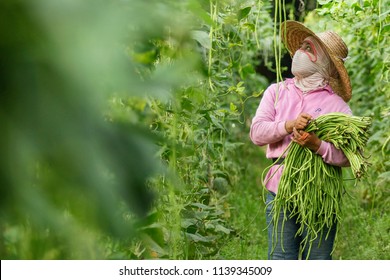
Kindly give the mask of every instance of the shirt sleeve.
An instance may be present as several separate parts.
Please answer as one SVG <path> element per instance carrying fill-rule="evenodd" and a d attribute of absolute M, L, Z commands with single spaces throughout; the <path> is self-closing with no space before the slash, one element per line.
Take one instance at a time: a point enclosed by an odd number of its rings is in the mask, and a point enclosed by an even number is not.
<path fill-rule="evenodd" d="M 324 162 L 331 165 L 342 167 L 346 167 L 350 166 L 350 162 L 349 161 L 342 151 L 342 150 L 338 149 L 331 143 L 324 141 L 322 141 L 320 146 L 316 153 L 322 157 Z M 340 112 L 350 115 L 352 115 L 352 112 L 349 106 L 345 103 L 344 107 L 339 109 Z"/>
<path fill-rule="evenodd" d="M 253 143 L 259 146 L 261 146 L 277 142 L 283 139 L 288 133 L 285 128 L 285 121 L 275 121 L 275 115 L 276 113 L 274 104 L 275 100 L 275 91 L 274 86 L 270 86 L 264 93 L 254 118 L 252 120 L 250 131 L 250 137 Z"/>
<path fill-rule="evenodd" d="M 336 166 L 345 167 L 351 166 L 350 165 L 349 161 L 347 158 L 341 150 L 336 148 L 334 145 L 328 142 L 324 141 L 322 141 L 320 147 L 317 151 L 316 154 L 320 155 L 325 163 Z"/>

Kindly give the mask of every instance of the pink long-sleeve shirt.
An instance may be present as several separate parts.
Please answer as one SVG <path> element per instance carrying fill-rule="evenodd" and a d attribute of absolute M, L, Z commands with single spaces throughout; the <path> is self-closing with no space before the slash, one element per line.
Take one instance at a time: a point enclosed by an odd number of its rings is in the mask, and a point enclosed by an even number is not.
<path fill-rule="evenodd" d="M 339 112 L 351 115 L 352 113 L 351 109 L 343 99 L 333 92 L 329 85 L 323 89 L 319 89 L 303 94 L 301 90 L 295 86 L 293 79 L 288 79 L 283 82 L 269 86 L 263 95 L 258 108 L 252 122 L 250 130 L 250 137 L 253 143 L 259 146 L 268 145 L 266 155 L 267 158 L 277 158 L 281 155 L 292 139 L 291 135 L 286 131 L 285 125 L 286 121 L 296 119 L 300 113 L 308 113 L 314 119 L 321 115 L 334 112 Z M 320 147 L 315 153 L 321 155 L 325 163 L 338 166 L 349 166 L 348 160 L 341 150 L 337 149 L 334 145 L 328 142 L 322 141 Z M 274 165 L 268 172 L 265 178 L 266 188 L 273 193 L 277 193 L 278 186 L 283 170 L 283 166 Z M 270 178 L 270 174 L 275 174 Z"/>

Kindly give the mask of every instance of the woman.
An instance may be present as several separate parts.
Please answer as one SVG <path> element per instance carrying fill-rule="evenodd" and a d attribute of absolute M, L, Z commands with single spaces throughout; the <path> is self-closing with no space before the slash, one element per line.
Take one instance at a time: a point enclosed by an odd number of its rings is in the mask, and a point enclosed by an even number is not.
<path fill-rule="evenodd" d="M 266 156 L 275 162 L 281 155 L 291 141 L 308 148 L 314 153 L 320 155 L 325 163 L 337 166 L 349 166 L 348 160 L 341 150 L 336 149 L 333 144 L 320 140 L 315 133 L 308 134 L 303 131 L 310 121 L 321 115 L 333 112 L 352 114 L 351 110 L 347 103 L 351 97 L 351 85 L 344 62 L 348 55 L 347 47 L 339 35 L 331 31 L 316 34 L 299 22 L 291 21 L 282 22 L 282 40 L 293 57 L 291 70 L 294 77 L 277 84 L 272 84 L 264 93 L 251 125 L 250 136 L 253 143 L 260 146 L 268 145 Z M 278 166 L 284 162 L 279 160 L 269 171 L 265 179 L 267 190 L 268 188 L 266 213 L 268 228 L 268 240 L 269 245 L 268 254 L 269 259 L 306 259 L 308 252 L 308 248 L 303 248 L 301 257 L 299 254 L 301 242 L 305 237 L 305 233 L 296 237 L 299 226 L 294 218 L 287 217 L 282 230 L 283 213 L 280 213 L 277 242 L 273 245 L 272 236 L 274 228 L 271 217 L 272 202 L 277 192 L 283 168 Z M 332 228 L 327 238 L 318 238 L 314 242 L 308 259 L 330 259 L 336 232 L 336 228 Z"/>

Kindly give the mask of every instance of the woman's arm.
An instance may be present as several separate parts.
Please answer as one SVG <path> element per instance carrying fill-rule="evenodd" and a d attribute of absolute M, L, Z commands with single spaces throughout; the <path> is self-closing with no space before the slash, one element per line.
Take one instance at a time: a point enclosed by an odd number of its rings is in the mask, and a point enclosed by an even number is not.
<path fill-rule="evenodd" d="M 309 133 L 302 131 L 296 130 L 294 127 L 293 134 L 293 141 L 299 144 L 299 145 L 304 146 L 308 148 L 317 154 L 321 156 L 324 162 L 331 165 L 343 167 L 347 167 L 350 166 L 349 161 L 342 151 L 338 149 L 332 144 L 328 142 L 319 139 L 315 133 Z"/>
<path fill-rule="evenodd" d="M 324 162 L 328 164 L 342 167 L 346 167 L 350 166 L 349 160 L 347 158 L 341 150 L 336 148 L 333 144 L 330 143 L 325 141 L 321 141 L 321 144 L 319 148 L 316 152 L 316 154 L 320 155 L 323 159 Z"/>
<path fill-rule="evenodd" d="M 255 116 L 252 120 L 250 131 L 250 137 L 253 143 L 260 146 L 277 142 L 283 139 L 288 133 L 285 126 L 286 121 L 275 121 L 275 116 L 276 112 L 274 104 L 275 102 L 275 92 L 274 87 L 270 86 L 264 93 L 258 108 Z"/>

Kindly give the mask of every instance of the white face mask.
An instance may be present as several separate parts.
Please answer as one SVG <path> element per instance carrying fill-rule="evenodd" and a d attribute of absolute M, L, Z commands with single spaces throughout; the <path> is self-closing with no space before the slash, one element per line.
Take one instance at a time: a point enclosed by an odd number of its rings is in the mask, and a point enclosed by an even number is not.
<path fill-rule="evenodd" d="M 300 78 L 304 78 L 309 76 L 317 72 L 318 72 L 318 67 L 315 62 L 313 62 L 310 58 L 305 52 L 301 50 L 297 50 L 294 55 L 293 57 L 291 71 L 294 76 Z"/>
<path fill-rule="evenodd" d="M 309 37 L 304 40 L 302 47 L 296 51 L 293 57 L 291 71 L 295 77 L 294 81 L 297 87 L 299 87 L 303 92 L 307 92 L 311 90 L 319 88 L 323 88 L 328 82 L 335 68 L 331 62 L 330 59 L 321 46 L 313 37 Z"/>

